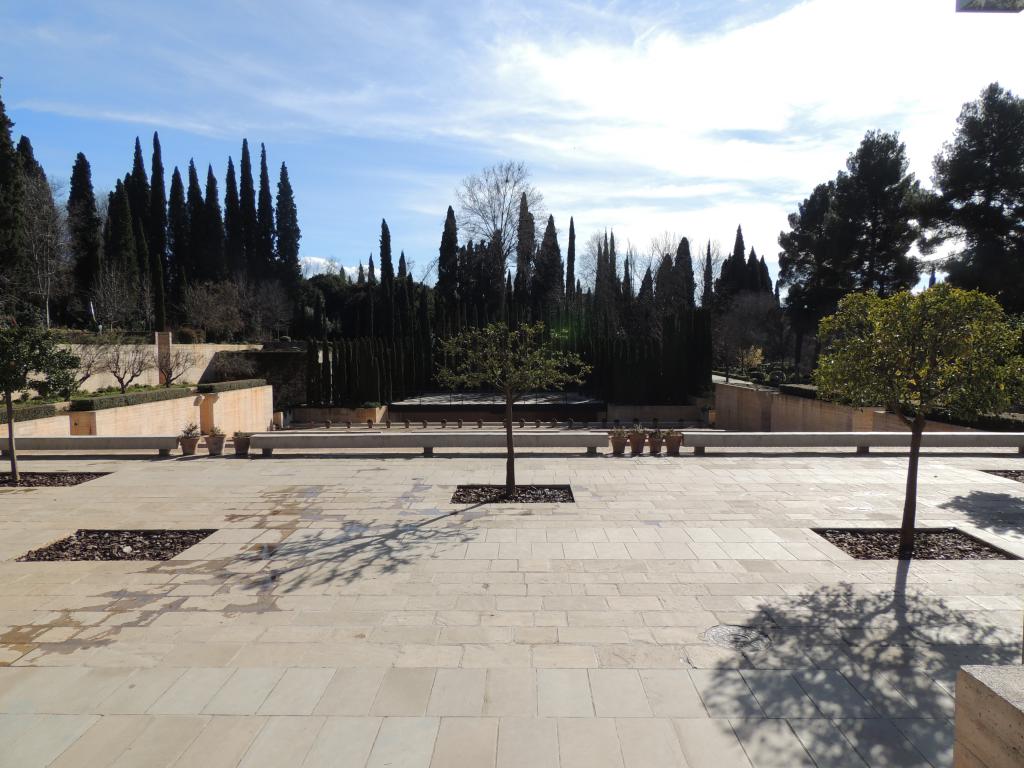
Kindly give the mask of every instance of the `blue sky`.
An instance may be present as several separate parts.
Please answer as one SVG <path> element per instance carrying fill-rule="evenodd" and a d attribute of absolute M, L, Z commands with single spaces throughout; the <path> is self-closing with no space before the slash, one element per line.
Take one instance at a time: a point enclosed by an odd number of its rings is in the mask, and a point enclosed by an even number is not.
<path fill-rule="evenodd" d="M 17 133 L 28 134 L 49 174 L 66 179 L 78 150 L 90 158 L 98 191 L 129 170 L 134 137 L 160 132 L 166 166 L 211 163 L 222 185 L 228 154 L 237 160 L 242 137 L 266 143 L 273 177 L 282 159 L 289 165 L 303 231 L 302 254 L 313 262 L 331 257 L 350 267 L 376 250 L 381 217 L 389 220 L 395 249 L 404 249 L 418 277 L 435 259 L 445 211 L 461 178 L 501 159 L 525 159 L 564 238 L 572 214 L 580 240 L 609 226 L 643 256 L 663 232 L 731 245 L 736 223 L 774 268 L 777 236 L 789 213 L 817 182 L 832 177 L 867 129 L 901 130 L 918 176 L 928 182 L 932 156 L 953 133 L 959 107 L 994 79 L 1022 94 L 1024 75 L 1019 52 L 1024 16 L 954 14 L 954 0 L 695 0 L 691 2 L 336 2 L 325 0 L 190 2 L 54 2 L 0 3 L 0 69 L 3 96 Z"/>

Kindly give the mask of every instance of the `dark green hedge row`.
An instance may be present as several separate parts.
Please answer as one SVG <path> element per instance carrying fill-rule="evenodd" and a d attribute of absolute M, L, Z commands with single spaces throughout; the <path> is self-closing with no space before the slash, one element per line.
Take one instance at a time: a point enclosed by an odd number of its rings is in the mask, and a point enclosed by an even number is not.
<path fill-rule="evenodd" d="M 779 386 L 779 391 L 783 394 L 790 395 L 807 399 L 817 399 L 817 387 L 809 384 L 783 384 Z"/>
<path fill-rule="evenodd" d="M 91 411 L 170 400 L 192 396 L 194 392 L 189 388 L 178 387 L 124 394 L 109 395 L 87 398 L 79 398 L 71 401 L 71 411 Z"/>
<path fill-rule="evenodd" d="M 248 379 L 241 380 L 200 384 L 197 387 L 198 392 L 204 394 L 224 392 L 266 386 L 267 382 L 263 379 Z"/>
<path fill-rule="evenodd" d="M 60 413 L 54 403 L 47 403 L 46 404 L 15 406 L 14 411 L 14 422 L 22 422 L 55 416 Z M 6 408 L 0 408 L 0 424 L 7 424 Z"/>

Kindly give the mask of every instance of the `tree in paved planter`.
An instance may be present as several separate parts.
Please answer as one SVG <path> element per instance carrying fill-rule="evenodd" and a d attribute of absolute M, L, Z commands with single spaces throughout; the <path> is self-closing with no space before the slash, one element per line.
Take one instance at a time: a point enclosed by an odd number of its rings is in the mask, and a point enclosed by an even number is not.
<path fill-rule="evenodd" d="M 506 495 L 511 496 L 515 490 L 514 446 L 513 437 L 513 404 L 528 392 L 560 388 L 571 383 L 581 384 L 590 369 L 576 353 L 562 351 L 544 339 L 545 327 L 542 322 L 512 328 L 502 323 L 493 323 L 481 328 L 472 328 L 458 335 L 441 341 L 444 363 L 438 372 L 438 382 L 447 387 L 491 388 L 503 396 L 505 404 L 505 421 L 507 454 L 506 471 Z"/>
<path fill-rule="evenodd" d="M 840 301 L 837 313 L 822 320 L 819 331 L 824 351 L 813 376 L 822 396 L 859 406 L 886 405 L 912 432 L 899 551 L 900 559 L 913 557 L 918 462 L 925 420 L 938 410 L 964 419 L 1004 410 L 1024 393 L 1024 358 L 1019 355 L 1021 332 L 1010 323 L 996 300 L 984 294 L 939 284 L 921 293 L 899 292 L 885 299 L 873 294 L 851 294 Z"/>
<path fill-rule="evenodd" d="M 8 428 L 8 450 L 10 458 L 12 480 L 16 484 L 20 482 L 15 441 L 13 398 L 14 393 L 39 386 L 41 382 L 47 382 L 56 392 L 65 387 L 77 370 L 79 361 L 69 350 L 57 346 L 52 336 L 42 329 L 27 327 L 0 328 L 0 388 L 4 395 Z"/>

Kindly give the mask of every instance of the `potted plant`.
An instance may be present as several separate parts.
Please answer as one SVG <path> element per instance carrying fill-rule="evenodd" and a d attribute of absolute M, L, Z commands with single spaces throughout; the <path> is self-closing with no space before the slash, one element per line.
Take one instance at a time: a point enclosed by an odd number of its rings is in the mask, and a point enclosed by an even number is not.
<path fill-rule="evenodd" d="M 661 429 L 654 428 L 649 434 L 650 455 L 660 455 L 664 439 L 664 435 Z"/>
<path fill-rule="evenodd" d="M 666 429 L 663 433 L 665 443 L 666 451 L 669 456 L 677 456 L 679 455 L 683 437 L 682 433 L 672 429 Z"/>
<path fill-rule="evenodd" d="M 642 455 L 647 435 L 646 431 L 642 426 L 636 425 L 629 431 L 628 436 L 630 447 L 631 455 Z"/>
<path fill-rule="evenodd" d="M 188 456 L 195 455 L 198 444 L 201 438 L 201 434 L 198 426 L 193 423 L 188 423 L 179 436 L 179 442 L 184 456 Z"/>
<path fill-rule="evenodd" d="M 222 430 L 216 426 L 212 426 L 206 438 L 206 444 L 209 456 L 221 456 L 223 452 L 226 436 Z"/>
<path fill-rule="evenodd" d="M 611 430 L 609 434 L 612 446 L 613 455 L 619 456 L 624 455 L 627 439 L 627 433 L 622 427 L 616 427 Z"/>
<path fill-rule="evenodd" d="M 249 456 L 250 443 L 251 433 L 236 431 L 233 435 L 233 442 L 235 455 L 241 457 Z"/>

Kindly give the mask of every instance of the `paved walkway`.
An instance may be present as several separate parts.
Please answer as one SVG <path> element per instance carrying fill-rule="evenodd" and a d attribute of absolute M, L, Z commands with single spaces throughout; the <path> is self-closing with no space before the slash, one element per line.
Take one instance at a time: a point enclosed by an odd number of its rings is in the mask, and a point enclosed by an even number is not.
<path fill-rule="evenodd" d="M 77 488 L 0 492 L 0 766 L 295 766 L 599 768 L 951 765 L 953 682 L 960 663 L 1015 663 L 1020 655 L 1024 569 L 1020 561 L 893 564 L 853 561 L 808 530 L 818 524 L 891 525 L 898 520 L 906 458 L 779 454 L 627 459 L 546 454 L 519 460 L 521 482 L 572 482 L 577 504 L 467 507 L 448 504 L 455 482 L 499 482 L 504 471 L 501 456 L 424 459 L 417 457 L 131 460 L 27 459 L 27 469 L 112 469 L 113 474 Z M 921 464 L 921 524 L 975 526 L 1024 553 L 1024 485 L 977 471 L 1023 466 L 1017 455 L 931 454 Z M 161 563 L 16 563 L 13 558 L 81 527 L 211 527 L 218 532 L 172 561 Z M 717 624 L 740 625 L 766 634 L 770 647 L 740 652 L 706 643 L 703 632 Z"/>

